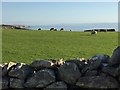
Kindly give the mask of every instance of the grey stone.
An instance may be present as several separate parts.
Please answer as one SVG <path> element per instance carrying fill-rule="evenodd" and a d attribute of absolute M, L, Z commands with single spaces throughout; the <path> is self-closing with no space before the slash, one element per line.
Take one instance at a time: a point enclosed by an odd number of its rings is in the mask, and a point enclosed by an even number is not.
<path fill-rule="evenodd" d="M 102 67 L 102 72 L 103 72 L 114 77 L 116 77 L 118 75 L 118 71 L 117 68 L 111 67 L 104 67 L 103 69 Z"/>
<path fill-rule="evenodd" d="M 107 77 L 108 75 L 108 74 L 101 71 L 100 73 L 99 71 L 99 76 Z"/>
<path fill-rule="evenodd" d="M 75 85 L 70 85 L 69 87 L 68 85 L 68 90 L 84 90 L 79 87 L 80 86 Z"/>
<path fill-rule="evenodd" d="M 120 63 L 120 46 L 118 46 L 113 52 L 113 53 L 110 59 L 110 63 L 108 63 L 112 66 L 113 65 L 119 65 Z"/>
<path fill-rule="evenodd" d="M 9 87 L 8 86 L 9 82 L 9 78 L 7 77 L 2 77 L 0 80 L 1 86 L 2 84 L 2 89 L 8 89 Z"/>
<path fill-rule="evenodd" d="M 108 63 L 110 58 L 108 55 L 100 54 L 98 54 L 94 56 L 89 59 L 90 60 L 96 61 L 97 60 L 101 60 L 102 63 Z"/>
<path fill-rule="evenodd" d="M 77 79 L 81 76 L 81 74 L 79 70 L 79 69 L 75 63 L 67 62 L 66 63 L 60 66 L 58 70 L 60 80 L 62 80 L 69 84 L 73 84 L 76 83 Z"/>
<path fill-rule="evenodd" d="M 24 88 L 24 81 L 20 79 L 14 78 L 10 78 L 10 88 Z"/>
<path fill-rule="evenodd" d="M 35 88 L 37 86 L 39 79 L 39 77 L 37 73 L 34 73 L 34 75 L 33 73 L 31 77 L 28 77 L 27 81 L 24 83 L 24 86 L 27 88 Z"/>
<path fill-rule="evenodd" d="M 77 81 L 76 85 L 82 88 L 90 88 L 103 89 L 112 89 L 119 88 L 119 84 L 114 78 L 110 77 L 106 76 L 108 77 L 98 76 L 85 76 L 87 77 L 83 77 L 79 78 L 78 83 Z"/>
<path fill-rule="evenodd" d="M 75 63 L 78 67 L 80 71 L 85 67 L 85 63 L 83 61 L 77 60 L 69 60 L 65 62 L 70 62 Z"/>
<path fill-rule="evenodd" d="M 59 90 L 57 89 L 67 90 L 67 86 L 64 82 L 60 81 L 58 82 L 52 83 L 52 84 L 48 86 L 43 90 Z"/>
<path fill-rule="evenodd" d="M 118 80 L 120 84 L 120 74 L 117 79 L 118 79 Z"/>
<path fill-rule="evenodd" d="M 109 63 L 102 63 L 102 68 L 105 67 L 109 66 Z"/>
<path fill-rule="evenodd" d="M 119 82 L 120 84 L 120 64 L 118 68 L 117 66 L 117 72 L 118 74 L 117 79 Z"/>
<path fill-rule="evenodd" d="M 44 68 L 49 68 L 53 66 L 54 64 L 53 65 L 52 61 L 46 60 L 37 60 L 33 62 L 30 64 L 30 66 L 39 70 L 39 69 Z"/>
<path fill-rule="evenodd" d="M 9 66 L 6 64 L 1 64 L 0 67 L 0 72 L 1 70 L 0 77 L 5 76 L 7 75 L 8 71 L 7 67 Z"/>
<path fill-rule="evenodd" d="M 102 63 L 102 61 L 100 60 L 94 60 L 96 61 L 92 61 L 87 64 L 82 70 L 81 72 L 82 72 L 83 75 L 87 70 L 96 70 L 100 68 Z"/>
<path fill-rule="evenodd" d="M 29 78 L 28 79 L 25 84 L 25 87 L 32 88 L 36 87 L 37 88 L 41 88 L 45 87 L 50 84 L 54 82 L 55 82 L 56 78 L 53 70 L 49 69 L 43 69 L 41 70 L 40 70 L 35 74 L 31 77 Z"/>
<path fill-rule="evenodd" d="M 99 68 L 101 66 L 102 62 L 101 60 L 97 60 L 92 62 L 88 65 L 90 70 L 95 70 Z"/>
<path fill-rule="evenodd" d="M 2 78 L 0 76 L 0 90 L 2 89 Z"/>
<path fill-rule="evenodd" d="M 12 71 L 11 69 L 8 74 L 9 74 L 10 77 L 16 77 L 14 78 L 24 79 L 28 76 L 34 72 L 32 68 L 28 65 L 27 65 L 21 63 L 17 64 L 13 69 L 12 67 Z"/>
<path fill-rule="evenodd" d="M 119 76 L 120 74 L 120 64 L 116 69 L 116 71 L 118 74 Z"/>
<path fill-rule="evenodd" d="M 86 72 L 84 76 L 96 76 L 98 74 L 97 70 L 90 70 L 86 71 Z"/>
<path fill-rule="evenodd" d="M 16 66 L 16 63 L 12 62 L 8 62 L 10 63 L 6 63 L 0 64 L 0 70 L 2 70 L 2 73 L 0 73 L 0 76 L 4 76 L 2 77 L 6 76 L 11 69 Z"/>

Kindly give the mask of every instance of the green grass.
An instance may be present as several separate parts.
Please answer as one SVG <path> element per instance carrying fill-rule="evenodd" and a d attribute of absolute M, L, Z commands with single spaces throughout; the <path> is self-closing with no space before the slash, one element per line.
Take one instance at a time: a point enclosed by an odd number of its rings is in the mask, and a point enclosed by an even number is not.
<path fill-rule="evenodd" d="M 83 58 L 87 59 L 96 54 L 106 54 L 110 56 L 111 56 L 113 51 L 118 45 L 118 33 L 116 32 L 100 32 L 96 35 L 90 35 L 90 32 L 76 32 L 62 31 L 64 32 L 56 31 L 45 31 L 21 30 L 2 30 L 2 60 L 3 62 L 7 62 L 11 61 L 18 62 L 30 63 L 34 60 L 49 59 L 57 59 L 62 58 L 65 60 L 76 58 Z"/>

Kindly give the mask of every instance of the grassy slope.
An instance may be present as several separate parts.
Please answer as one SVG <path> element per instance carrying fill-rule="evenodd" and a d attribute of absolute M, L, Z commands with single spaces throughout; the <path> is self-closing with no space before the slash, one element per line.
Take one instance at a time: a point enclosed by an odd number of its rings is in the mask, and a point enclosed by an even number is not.
<path fill-rule="evenodd" d="M 104 33 L 101 32 L 96 35 L 91 36 L 90 33 L 86 32 L 64 32 L 56 31 L 58 32 L 42 31 L 32 31 L 25 30 L 27 31 L 21 30 L 3 30 L 2 33 L 2 42 L 3 48 L 2 46 L 3 52 L 2 50 L 3 58 L 3 62 L 7 62 L 11 61 L 20 62 L 30 63 L 34 60 L 39 59 L 56 59 L 63 58 L 66 60 L 72 58 L 83 57 L 87 59 L 96 54 L 106 54 L 111 56 L 112 52 L 116 47 L 118 44 L 118 34 L 115 32 L 110 32 Z"/>

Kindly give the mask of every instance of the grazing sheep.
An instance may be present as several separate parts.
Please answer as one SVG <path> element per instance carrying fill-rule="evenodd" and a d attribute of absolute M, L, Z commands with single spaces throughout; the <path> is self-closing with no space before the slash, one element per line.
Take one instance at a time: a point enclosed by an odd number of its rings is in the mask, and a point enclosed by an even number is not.
<path fill-rule="evenodd" d="M 91 31 L 91 35 L 96 35 L 97 33 L 97 31 L 93 30 Z"/>
<path fill-rule="evenodd" d="M 41 28 L 37 29 L 40 30 L 41 30 Z"/>
<path fill-rule="evenodd" d="M 54 28 L 50 28 L 50 31 L 54 31 Z"/>
<path fill-rule="evenodd" d="M 64 31 L 64 28 L 61 28 L 60 31 Z"/>

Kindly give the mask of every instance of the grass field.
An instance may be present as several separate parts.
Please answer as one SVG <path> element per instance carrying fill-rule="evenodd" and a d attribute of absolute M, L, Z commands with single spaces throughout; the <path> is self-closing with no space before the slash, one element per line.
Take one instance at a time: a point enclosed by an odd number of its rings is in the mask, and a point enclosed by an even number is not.
<path fill-rule="evenodd" d="M 111 56 L 113 51 L 118 45 L 118 33 L 116 32 L 100 32 L 96 35 L 90 35 L 90 32 L 77 32 L 61 31 L 63 32 L 57 31 L 46 31 L 24 30 L 2 30 L 2 60 L 3 62 L 7 62 L 11 61 L 18 62 L 30 63 L 34 60 L 49 59 L 57 59 L 62 58 L 65 60 L 67 60 L 75 58 L 83 58 L 87 59 L 96 54 L 106 54 L 110 56 Z"/>

